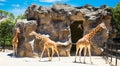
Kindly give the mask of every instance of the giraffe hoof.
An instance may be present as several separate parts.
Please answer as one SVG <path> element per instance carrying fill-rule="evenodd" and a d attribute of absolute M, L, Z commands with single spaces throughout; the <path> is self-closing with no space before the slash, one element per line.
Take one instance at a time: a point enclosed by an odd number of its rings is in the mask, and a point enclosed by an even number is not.
<path fill-rule="evenodd" d="M 60 62 L 60 57 L 59 60 Z"/>
<path fill-rule="evenodd" d="M 93 62 L 90 63 L 93 64 Z"/>
<path fill-rule="evenodd" d="M 82 62 L 85 64 L 86 64 L 86 62 Z"/>
<path fill-rule="evenodd" d="M 77 60 L 73 61 L 76 62 L 76 61 Z"/>
<path fill-rule="evenodd" d="M 52 61 L 50 58 L 48 61 Z"/>
<path fill-rule="evenodd" d="M 81 60 L 80 61 L 79 59 L 80 63 L 82 63 Z"/>

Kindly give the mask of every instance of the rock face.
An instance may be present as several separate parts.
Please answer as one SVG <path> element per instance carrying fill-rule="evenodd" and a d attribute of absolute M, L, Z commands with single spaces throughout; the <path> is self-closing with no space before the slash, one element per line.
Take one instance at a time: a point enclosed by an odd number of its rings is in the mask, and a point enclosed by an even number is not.
<path fill-rule="evenodd" d="M 35 40 L 33 36 L 29 36 L 28 34 L 32 31 L 35 31 L 37 28 L 37 22 L 34 20 L 29 21 L 25 20 L 17 20 L 17 23 L 16 21 L 15 27 L 19 27 L 20 29 L 20 33 L 18 37 L 19 42 L 18 45 L 18 55 L 21 56 L 27 56 L 32 57 L 33 55 L 34 39 Z"/>
<path fill-rule="evenodd" d="M 93 42 L 92 54 L 96 55 L 100 55 L 101 53 L 100 47 L 99 49 L 98 46 L 103 46 L 103 43 L 106 42 L 109 37 L 110 37 L 113 38 L 114 38 L 116 33 L 115 34 L 114 28 L 115 30 L 114 23 L 112 16 L 112 13 L 110 9 L 105 5 L 101 6 L 100 8 L 96 8 L 90 5 L 86 5 L 81 7 L 73 7 L 69 5 L 65 4 L 61 4 L 57 3 L 52 6 L 53 7 L 48 7 L 38 6 L 33 4 L 29 6 L 27 10 L 25 12 L 26 17 L 27 15 L 27 20 L 29 21 L 18 21 L 16 24 L 17 27 L 20 27 L 22 32 L 21 33 L 19 36 L 20 41 L 20 45 L 19 45 L 18 49 L 20 49 L 18 52 L 20 56 L 25 56 L 33 54 L 34 53 L 31 53 L 36 51 L 38 52 L 42 50 L 38 49 L 41 47 L 42 49 L 42 46 L 38 46 L 39 43 L 41 45 L 39 40 L 35 40 L 34 46 L 33 47 L 35 48 L 34 51 L 32 51 L 31 47 L 29 43 L 29 41 L 32 41 L 33 39 L 33 37 L 28 36 L 28 33 L 32 31 L 33 30 L 37 32 L 38 33 L 48 35 L 51 37 L 49 38 L 55 41 L 65 42 L 70 40 L 70 43 L 76 43 L 78 40 L 79 39 L 96 27 L 96 26 L 102 22 L 106 22 L 105 23 L 110 33 L 109 32 L 109 36 L 108 35 L 106 32 L 106 30 L 103 30 L 96 35 L 95 36 L 92 40 Z M 75 52 L 74 44 L 72 48 L 74 52 Z M 24 44 L 24 48 L 22 50 L 23 46 Z M 36 21 L 31 21 L 31 20 L 35 20 Z M 24 52 L 24 50 L 25 48 L 26 49 Z M 69 27 L 69 31 L 68 29 Z M 26 29 L 23 29 L 24 28 Z M 94 49 L 96 50 L 93 50 Z M 29 53 L 26 53 L 27 52 Z"/>

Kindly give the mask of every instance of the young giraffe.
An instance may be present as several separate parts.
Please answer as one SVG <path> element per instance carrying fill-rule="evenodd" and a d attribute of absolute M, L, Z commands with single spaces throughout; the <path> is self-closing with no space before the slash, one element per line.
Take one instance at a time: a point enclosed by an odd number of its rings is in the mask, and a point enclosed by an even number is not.
<path fill-rule="evenodd" d="M 17 51 L 18 43 L 18 33 L 20 33 L 20 29 L 19 28 L 15 28 L 15 34 L 12 40 L 13 52 L 14 50 L 13 56 L 17 55 Z"/>
<path fill-rule="evenodd" d="M 60 61 L 59 54 L 57 48 L 57 47 L 56 43 L 47 37 L 43 36 L 42 35 L 37 33 L 34 31 L 33 31 L 28 35 L 34 35 L 37 39 L 41 40 L 44 44 L 44 48 L 41 55 L 40 59 L 40 61 L 42 57 L 45 50 L 47 49 L 49 60 L 50 61 L 51 61 L 54 54 L 54 52 L 55 50 L 57 54 Z M 50 53 L 49 48 L 53 49 L 52 50 L 52 55 L 50 59 Z"/>
<path fill-rule="evenodd" d="M 85 62 L 85 57 L 87 48 L 88 50 L 88 51 L 90 59 L 90 63 L 92 64 L 91 55 L 91 42 L 92 44 L 91 40 L 95 35 L 96 33 L 102 29 L 108 30 L 107 29 L 103 21 L 101 24 L 100 24 L 94 29 L 89 33 L 87 34 L 77 41 L 76 46 L 76 52 L 75 61 L 76 63 L 76 59 L 78 51 L 79 51 L 80 55 L 80 63 L 81 61 L 81 52 L 84 47 L 84 64 Z M 79 50 L 80 48 L 80 52 Z"/>

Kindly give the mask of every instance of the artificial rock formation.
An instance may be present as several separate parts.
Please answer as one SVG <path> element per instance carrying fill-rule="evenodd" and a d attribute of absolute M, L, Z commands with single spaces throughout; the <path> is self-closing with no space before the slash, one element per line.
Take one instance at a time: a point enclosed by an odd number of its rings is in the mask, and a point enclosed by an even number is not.
<path fill-rule="evenodd" d="M 19 46 L 18 49 L 23 50 L 19 48 L 21 47 L 23 48 L 22 45 L 28 45 L 25 43 L 25 39 L 27 38 L 26 42 L 30 42 L 28 41 L 33 39 L 32 38 L 26 35 L 33 30 L 37 32 L 38 33 L 47 35 L 51 36 L 49 38 L 54 41 L 57 42 L 65 42 L 70 40 L 71 38 L 70 43 L 72 42 L 73 44 L 75 43 L 86 34 L 90 32 L 93 29 L 99 24 L 102 22 L 104 22 L 106 26 L 109 30 L 109 37 L 108 37 L 108 33 L 107 35 L 106 30 L 103 30 L 96 35 L 95 36 L 92 40 L 93 44 L 93 46 L 91 47 L 95 47 L 97 48 L 91 48 L 96 50 L 93 50 L 92 49 L 92 54 L 96 55 L 100 55 L 101 53 L 100 48 L 97 47 L 98 46 L 102 46 L 104 42 L 106 42 L 108 38 L 110 37 L 112 38 L 115 37 L 115 32 L 114 30 L 115 28 L 114 21 L 112 21 L 112 13 L 110 9 L 105 5 L 101 6 L 100 8 L 96 8 L 90 5 L 86 5 L 81 7 L 73 7 L 69 5 L 65 4 L 61 4 L 57 3 L 50 7 L 45 7 L 32 4 L 26 9 L 25 14 L 27 18 L 28 21 L 23 21 L 22 23 L 18 21 L 16 24 L 16 26 L 20 27 L 22 32 L 19 38 L 24 38 L 19 40 L 23 40 L 21 41 Z M 37 52 L 42 51 L 42 50 L 38 48 L 43 48 L 42 46 L 38 46 L 38 45 L 42 45 L 39 40 L 35 40 L 34 43 L 34 51 L 28 50 L 25 51 L 30 51 L 32 55 L 35 51 Z M 35 24 L 31 23 L 31 20 L 35 20 L 36 21 Z M 74 45 L 73 45 L 72 49 L 75 53 L 75 50 Z M 23 29 L 23 27 L 25 27 L 26 24 L 26 29 Z M 33 26 L 29 24 L 33 24 L 35 26 Z M 68 30 L 68 26 L 69 28 L 71 30 Z M 20 52 L 17 53 L 21 54 L 20 53 Z M 22 27 L 23 24 L 24 26 Z M 110 36 L 113 35 L 114 35 L 114 36 Z M 28 49 L 26 48 L 25 48 L 24 49 Z M 29 30 L 30 28 L 30 32 Z M 28 53 L 24 53 L 26 54 Z M 24 55 L 26 56 L 28 55 Z M 19 25 L 20 24 L 22 25 Z M 97 52 L 99 53 L 96 53 Z"/>
<path fill-rule="evenodd" d="M 20 29 L 20 33 L 18 35 L 18 42 L 19 40 L 18 47 L 18 55 L 21 56 L 27 56 L 32 57 L 33 55 L 33 50 L 34 44 L 33 46 L 34 42 L 34 37 L 32 36 L 27 35 L 31 32 L 36 30 L 37 26 L 37 24 L 35 20 L 28 21 L 26 20 L 17 20 L 16 24 L 15 25 L 15 29 L 16 27 Z"/>

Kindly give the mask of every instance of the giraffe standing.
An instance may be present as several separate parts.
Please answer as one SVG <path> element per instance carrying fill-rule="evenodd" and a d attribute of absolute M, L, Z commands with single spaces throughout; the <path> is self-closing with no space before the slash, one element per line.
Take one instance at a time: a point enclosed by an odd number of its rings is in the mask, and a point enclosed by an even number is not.
<path fill-rule="evenodd" d="M 13 56 L 17 55 L 17 51 L 18 43 L 19 42 L 18 39 L 18 33 L 20 33 L 20 29 L 19 28 L 15 28 L 15 34 L 12 40 L 13 52 L 14 50 L 13 55 Z"/>
<path fill-rule="evenodd" d="M 54 50 L 57 54 L 60 61 L 59 54 L 57 48 L 57 46 L 55 42 L 50 39 L 49 38 L 37 33 L 34 31 L 33 31 L 28 35 L 34 35 L 37 39 L 41 40 L 44 44 L 43 43 L 44 47 L 44 48 L 42 52 L 41 56 L 40 60 L 41 59 L 45 50 L 47 50 L 48 55 L 49 59 L 49 61 L 51 61 L 54 54 Z M 53 49 L 52 50 L 52 55 L 50 59 L 50 53 L 49 48 Z"/>
<path fill-rule="evenodd" d="M 79 51 L 80 55 L 80 63 L 81 61 L 81 52 L 84 47 L 84 64 L 85 62 L 86 51 L 87 49 L 89 54 L 90 60 L 91 65 L 92 64 L 91 55 L 91 45 L 92 41 L 91 40 L 95 35 L 96 33 L 102 29 L 108 30 L 107 29 L 103 21 L 102 23 L 101 23 L 94 29 L 89 33 L 87 34 L 77 41 L 76 46 L 76 50 L 75 63 L 76 61 L 76 60 L 78 52 Z M 80 49 L 80 52 L 79 50 Z"/>

